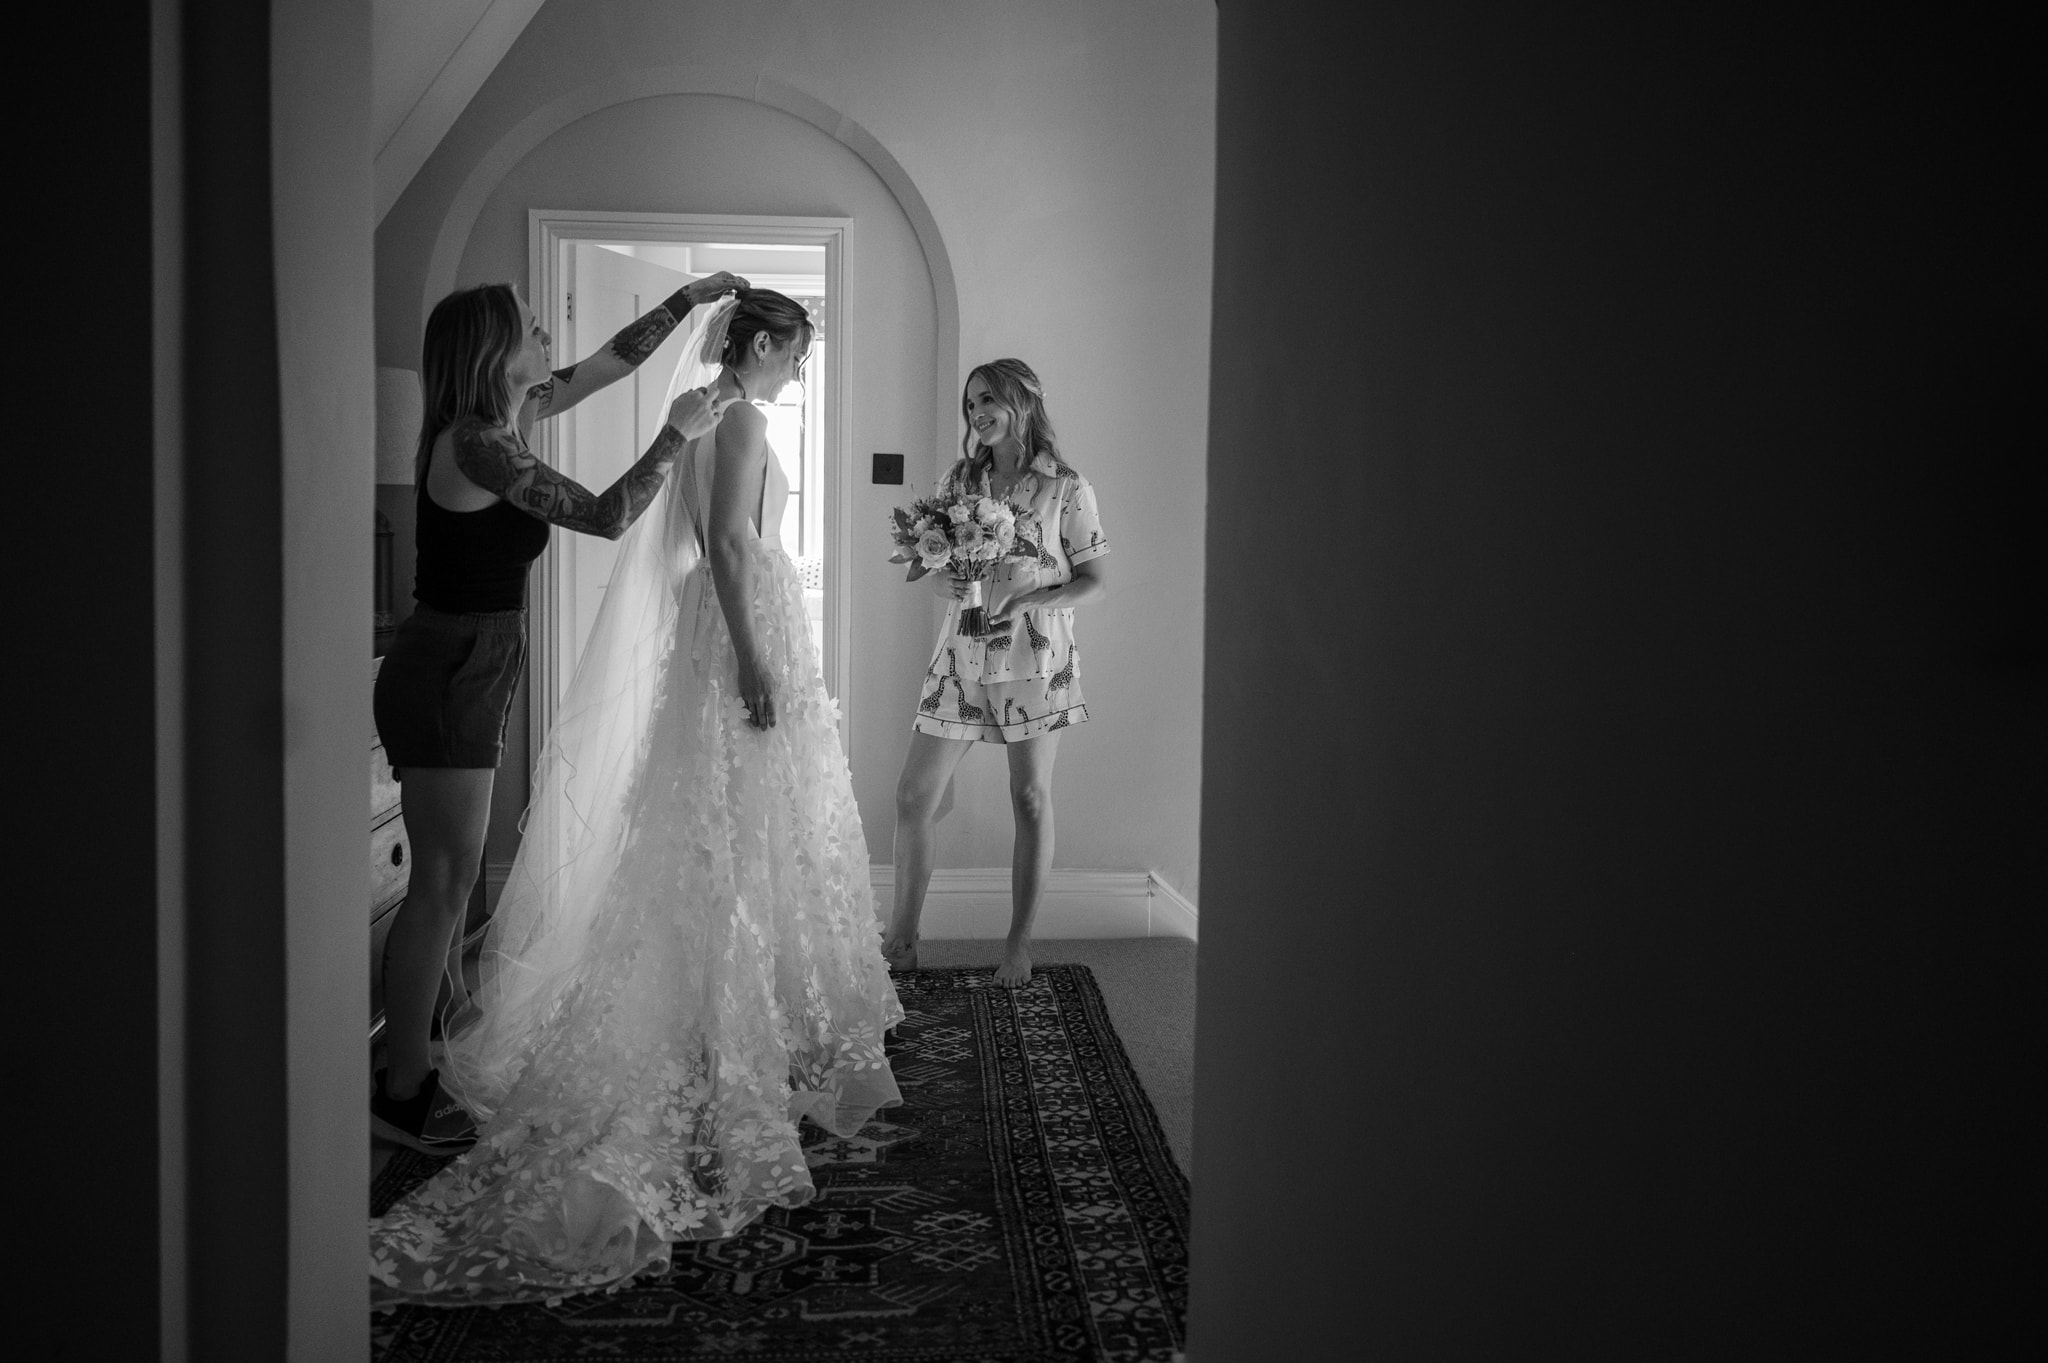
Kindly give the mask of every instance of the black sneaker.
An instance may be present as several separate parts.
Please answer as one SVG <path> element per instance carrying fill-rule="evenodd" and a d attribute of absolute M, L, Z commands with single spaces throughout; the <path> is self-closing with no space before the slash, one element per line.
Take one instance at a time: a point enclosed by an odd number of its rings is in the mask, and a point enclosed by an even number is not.
<path fill-rule="evenodd" d="M 430 1071 L 413 1098 L 402 1100 L 392 1099 L 385 1090 L 386 1071 L 380 1070 L 374 1075 L 371 1099 L 371 1125 L 374 1136 L 428 1154 L 456 1154 L 474 1144 L 477 1134 L 473 1120 L 461 1105 L 441 1091 L 437 1071 Z"/>

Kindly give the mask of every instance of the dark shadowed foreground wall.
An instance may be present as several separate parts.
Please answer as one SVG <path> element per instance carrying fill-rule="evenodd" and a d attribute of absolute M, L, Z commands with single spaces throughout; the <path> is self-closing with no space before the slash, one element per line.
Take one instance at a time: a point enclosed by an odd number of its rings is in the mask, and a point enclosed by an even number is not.
<path fill-rule="evenodd" d="M 372 465 L 370 6 L 367 0 L 154 0 L 150 6 L 42 8 L 11 30 L 38 82 L 25 90 L 17 181 L 65 223 L 19 275 L 34 343 L 18 357 L 17 502 L 7 541 L 24 608 L 15 612 L 7 928 L 14 1222 L 32 1242 L 8 1294 L 7 1357 L 88 1360 L 362 1360 L 369 1355 L 363 1202 L 367 1171 L 362 756 L 370 729 L 367 677 Z"/>
<path fill-rule="evenodd" d="M 2020 382 L 2038 384 L 2039 275 L 2020 259 L 2010 38 L 1956 12 L 1824 26 L 1775 12 L 1402 3 L 1222 3 L 1210 513 L 1208 578 L 1193 1348 L 1194 1360 L 1817 1356 L 1858 1336 L 1967 1355 L 2007 1272 L 1982 1216 L 2013 1195 L 1995 1160 L 2012 1111 L 2006 1060 L 2023 998 L 2005 967 L 2041 897 L 2020 856 L 2040 830 L 2018 774 L 2040 756 L 2040 601 L 2023 597 L 2021 461 L 2039 458 L 2013 415 Z"/>
<path fill-rule="evenodd" d="M 11 305 L 34 333 L 16 336 L 10 448 L 15 501 L 5 536 L 13 607 L 7 647 L 8 827 L 6 1022 L 12 1050 L 5 1089 L 13 1179 L 9 1218 L 38 1242 L 9 1280 L 3 1350 L 11 1357 L 142 1360 L 155 1356 L 160 1302 L 157 1003 L 155 719 L 151 227 L 150 31 L 145 17 L 101 26 L 89 40 L 47 9 L 10 16 L 9 44 L 35 78 L 18 89 L 16 145 L 7 172 L 14 202 L 63 219 L 29 266 L 14 271 Z"/>

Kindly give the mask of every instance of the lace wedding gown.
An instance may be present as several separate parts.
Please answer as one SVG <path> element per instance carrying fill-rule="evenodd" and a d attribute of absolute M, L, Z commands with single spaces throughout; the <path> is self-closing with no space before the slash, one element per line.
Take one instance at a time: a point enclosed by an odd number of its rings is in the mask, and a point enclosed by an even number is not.
<path fill-rule="evenodd" d="M 622 544 L 620 565 L 542 765 L 521 851 L 486 943 L 478 1020 L 445 1044 L 443 1078 L 479 1118 L 479 1143 L 371 1224 L 373 1301 L 463 1305 L 539 1300 L 615 1284 L 666 1265 L 671 1241 L 734 1235 L 769 1206 L 798 1206 L 814 1193 L 797 1131 L 800 1118 L 845 1136 L 900 1098 L 883 1051 L 883 1032 L 903 1017 L 881 954 L 864 834 L 806 616 L 799 572 L 778 543 L 787 483 L 771 450 L 757 540 L 751 541 L 754 621 L 775 697 L 776 726 L 752 729 L 738 698 L 735 653 L 701 549 L 712 439 L 707 436 L 680 455 L 645 538 L 671 555 L 642 601 L 625 584 L 632 554 L 657 552 Z M 667 635 L 648 651 L 633 632 L 652 622 Z M 578 713 L 603 733 L 577 737 Z"/>

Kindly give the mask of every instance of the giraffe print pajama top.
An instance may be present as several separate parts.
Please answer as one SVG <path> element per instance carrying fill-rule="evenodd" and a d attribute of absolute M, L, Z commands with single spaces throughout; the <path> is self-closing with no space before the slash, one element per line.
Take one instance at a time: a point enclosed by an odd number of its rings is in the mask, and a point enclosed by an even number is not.
<path fill-rule="evenodd" d="M 1082 695 L 1072 609 L 1037 607 L 1018 614 L 1009 630 L 980 640 L 959 634 L 959 602 L 951 603 L 922 686 L 912 729 L 937 737 L 997 743 L 1018 742 L 1084 722 L 1090 717 Z M 1092 487 L 1078 472 L 1062 472 L 1048 454 L 1038 454 L 1008 499 L 1022 508 L 1017 533 L 1040 548 L 1037 560 L 1009 559 L 998 565 L 988 586 L 991 599 L 1072 580 L 1074 565 L 1109 553 Z M 951 487 L 966 472 L 963 459 L 947 473 L 941 489 Z"/>

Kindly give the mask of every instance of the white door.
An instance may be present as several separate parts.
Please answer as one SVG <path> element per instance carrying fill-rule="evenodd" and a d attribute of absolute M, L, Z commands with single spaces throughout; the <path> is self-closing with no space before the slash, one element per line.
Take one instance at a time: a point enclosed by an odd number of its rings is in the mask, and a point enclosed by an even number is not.
<path fill-rule="evenodd" d="M 635 373 L 600 392 L 555 420 L 555 454 L 562 472 L 595 493 L 604 491 L 648 449 L 665 417 L 662 400 L 680 354 L 684 327 L 677 330 Z M 600 353 L 614 335 L 695 277 L 589 243 L 568 243 L 556 316 L 567 320 L 554 349 L 558 366 Z M 616 558 L 616 544 L 597 536 L 558 530 L 553 547 L 559 559 L 553 583 L 553 703 L 566 691 L 601 602 Z"/>
<path fill-rule="evenodd" d="M 851 437 L 844 387 L 845 348 L 837 344 L 845 221 L 607 214 L 559 218 L 533 209 L 530 216 L 534 292 L 557 339 L 556 362 L 563 365 L 601 351 L 615 333 L 691 280 L 724 269 L 801 300 L 817 321 L 814 348 L 801 386 L 793 385 L 767 411 L 770 446 L 781 460 L 793 494 L 781 521 L 783 543 L 805 577 L 807 611 L 828 691 L 840 705 L 842 740 L 852 747 L 851 656 L 845 605 L 850 506 L 838 462 Z M 611 542 L 558 530 L 536 567 L 531 598 L 534 607 L 530 726 L 536 742 L 553 721 L 606 590 L 616 555 Z M 564 415 L 536 427 L 535 451 L 585 486 L 600 492 L 644 452 L 665 416 L 661 402 L 682 349 L 680 329 L 636 373 Z M 629 227 L 637 241 L 609 234 L 614 227 Z"/>

